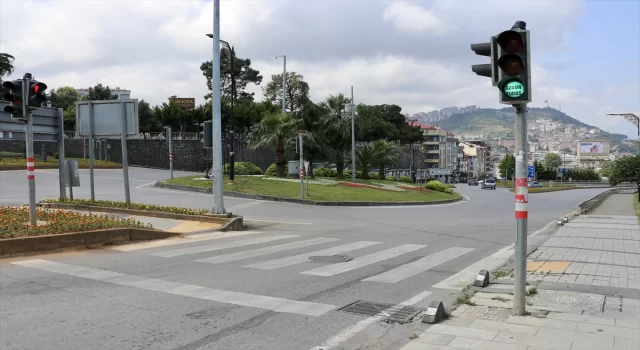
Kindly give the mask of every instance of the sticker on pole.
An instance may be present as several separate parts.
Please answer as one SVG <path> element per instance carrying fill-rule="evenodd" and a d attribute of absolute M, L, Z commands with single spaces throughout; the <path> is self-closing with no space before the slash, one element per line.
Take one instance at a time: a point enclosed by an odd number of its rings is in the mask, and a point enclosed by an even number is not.
<path fill-rule="evenodd" d="M 309 169 L 310 161 L 304 161 L 305 174 L 306 173 L 310 172 L 309 171 Z"/>

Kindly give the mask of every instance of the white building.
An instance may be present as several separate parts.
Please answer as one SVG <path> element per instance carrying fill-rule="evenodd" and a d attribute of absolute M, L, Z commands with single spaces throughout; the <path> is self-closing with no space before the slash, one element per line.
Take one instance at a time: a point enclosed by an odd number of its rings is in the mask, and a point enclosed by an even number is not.
<path fill-rule="evenodd" d="M 110 88 L 111 93 L 117 95 L 118 95 L 118 99 L 128 99 L 130 98 L 131 90 L 123 89 L 119 88 L 121 87 L 118 87 L 114 88 Z M 75 90 L 82 96 L 87 96 L 89 93 L 89 88 L 80 88 Z"/>

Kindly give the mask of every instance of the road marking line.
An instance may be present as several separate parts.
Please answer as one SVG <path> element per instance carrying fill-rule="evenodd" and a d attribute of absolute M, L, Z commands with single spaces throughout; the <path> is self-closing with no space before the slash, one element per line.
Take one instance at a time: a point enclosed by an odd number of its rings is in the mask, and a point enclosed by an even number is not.
<path fill-rule="evenodd" d="M 239 210 L 246 209 L 256 205 L 259 205 L 265 203 L 264 201 L 253 201 L 245 203 L 236 205 L 231 207 L 230 210 L 230 211 L 235 212 Z"/>
<path fill-rule="evenodd" d="M 294 249 L 306 247 L 314 245 L 332 242 L 340 240 L 335 238 L 321 238 L 312 239 L 278 245 L 277 245 L 251 250 L 233 253 L 196 260 L 194 261 L 213 264 L 222 263 L 245 259 L 284 251 Z"/>
<path fill-rule="evenodd" d="M 307 253 L 282 258 L 244 266 L 242 267 L 255 268 L 265 270 L 270 270 L 302 263 L 309 262 L 309 258 L 312 256 L 326 256 L 340 254 L 359 249 L 379 244 L 383 242 L 360 241 L 343 245 Z"/>
<path fill-rule="evenodd" d="M 426 247 L 426 245 L 410 244 L 405 244 L 399 246 L 367 255 L 356 258 L 348 262 L 341 263 L 325 266 L 302 272 L 301 274 L 320 276 L 331 276 L 349 271 L 398 256 Z"/>
<path fill-rule="evenodd" d="M 395 306 L 383 311 L 379 314 L 365 319 L 352 326 L 347 328 L 324 342 L 323 345 L 311 348 L 310 350 L 328 350 L 336 347 L 353 337 L 355 335 L 359 333 L 372 323 L 379 321 L 385 318 L 384 313 L 397 307 Z M 401 303 L 397 306 L 411 306 L 420 302 L 433 293 L 428 291 L 424 291 Z"/>
<path fill-rule="evenodd" d="M 152 183 L 148 183 L 141 185 L 133 187 L 137 189 L 142 189 L 146 187 L 151 185 L 155 185 L 155 182 L 150 182 Z"/>
<path fill-rule="evenodd" d="M 199 246 L 186 248 L 167 251 L 154 253 L 149 254 L 149 255 L 161 257 L 174 257 L 205 252 L 215 251 L 220 250 L 245 246 L 269 242 L 277 240 L 300 237 L 297 235 L 276 235 L 272 236 L 269 236 L 229 242 L 213 245 Z"/>
<path fill-rule="evenodd" d="M 313 225 L 313 223 L 298 222 L 278 221 L 266 220 L 254 219 L 250 219 L 244 218 L 244 221 L 253 221 L 260 222 L 277 223 L 284 224 L 303 225 Z"/>
<path fill-rule="evenodd" d="M 428 270 L 443 263 L 456 258 L 476 249 L 470 248 L 452 247 L 425 257 L 421 259 L 401 266 L 383 273 L 365 279 L 362 281 L 370 281 L 391 283 L 395 283 L 410 277 Z"/>
<path fill-rule="evenodd" d="M 497 252 L 471 265 L 446 279 L 434 285 L 433 288 L 446 289 L 460 289 L 474 281 L 477 274 L 480 270 L 485 269 L 490 271 L 504 264 L 515 252 L 514 243 L 501 249 Z M 539 230 L 528 236 L 530 238 L 535 236 L 548 229 L 549 226 L 553 225 L 557 221 L 552 221 Z"/>
<path fill-rule="evenodd" d="M 259 231 L 241 231 L 239 232 L 214 232 L 190 235 L 171 238 L 164 240 L 151 241 L 147 242 L 112 247 L 111 249 L 124 252 L 159 247 L 196 242 L 201 241 L 212 240 L 230 237 L 236 237 L 253 234 L 259 234 Z"/>
<path fill-rule="evenodd" d="M 118 285 L 131 287 L 206 300 L 223 303 L 259 308 L 277 312 L 298 314 L 312 316 L 317 316 L 327 313 L 337 307 L 332 305 L 301 301 L 244 293 L 222 290 L 187 284 L 125 274 L 104 270 L 88 268 L 80 266 L 38 259 L 11 263 L 16 265 L 67 275 L 110 283 Z"/>

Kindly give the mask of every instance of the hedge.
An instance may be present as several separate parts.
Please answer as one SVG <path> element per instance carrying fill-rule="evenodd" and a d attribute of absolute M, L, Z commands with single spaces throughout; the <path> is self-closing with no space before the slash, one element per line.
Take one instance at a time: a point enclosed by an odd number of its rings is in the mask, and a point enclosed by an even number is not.
<path fill-rule="evenodd" d="M 425 188 L 435 191 L 446 193 L 450 193 L 449 194 L 453 193 L 453 190 L 449 188 L 440 182 L 435 180 L 433 181 L 429 181 L 425 186 Z"/>
<path fill-rule="evenodd" d="M 235 174 L 240 176 L 245 175 L 263 175 L 261 169 L 252 163 L 248 162 L 235 162 L 235 166 L 234 170 Z M 223 170 L 224 175 L 229 175 L 229 164 L 225 164 Z"/>

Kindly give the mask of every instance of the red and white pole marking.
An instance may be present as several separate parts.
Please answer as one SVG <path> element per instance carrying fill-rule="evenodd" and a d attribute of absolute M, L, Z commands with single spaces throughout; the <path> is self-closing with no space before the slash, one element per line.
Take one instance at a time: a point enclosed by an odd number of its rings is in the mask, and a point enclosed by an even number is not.
<path fill-rule="evenodd" d="M 169 153 L 169 159 L 171 163 L 173 161 L 173 157 L 172 153 Z"/>
<path fill-rule="evenodd" d="M 35 164 L 34 159 L 32 156 L 31 158 L 27 158 L 27 179 L 30 180 L 35 180 Z"/>
<path fill-rule="evenodd" d="M 300 178 L 304 178 L 304 170 L 302 169 L 300 169 Z"/>
<path fill-rule="evenodd" d="M 515 185 L 515 219 L 528 219 L 528 178 L 516 178 Z"/>

